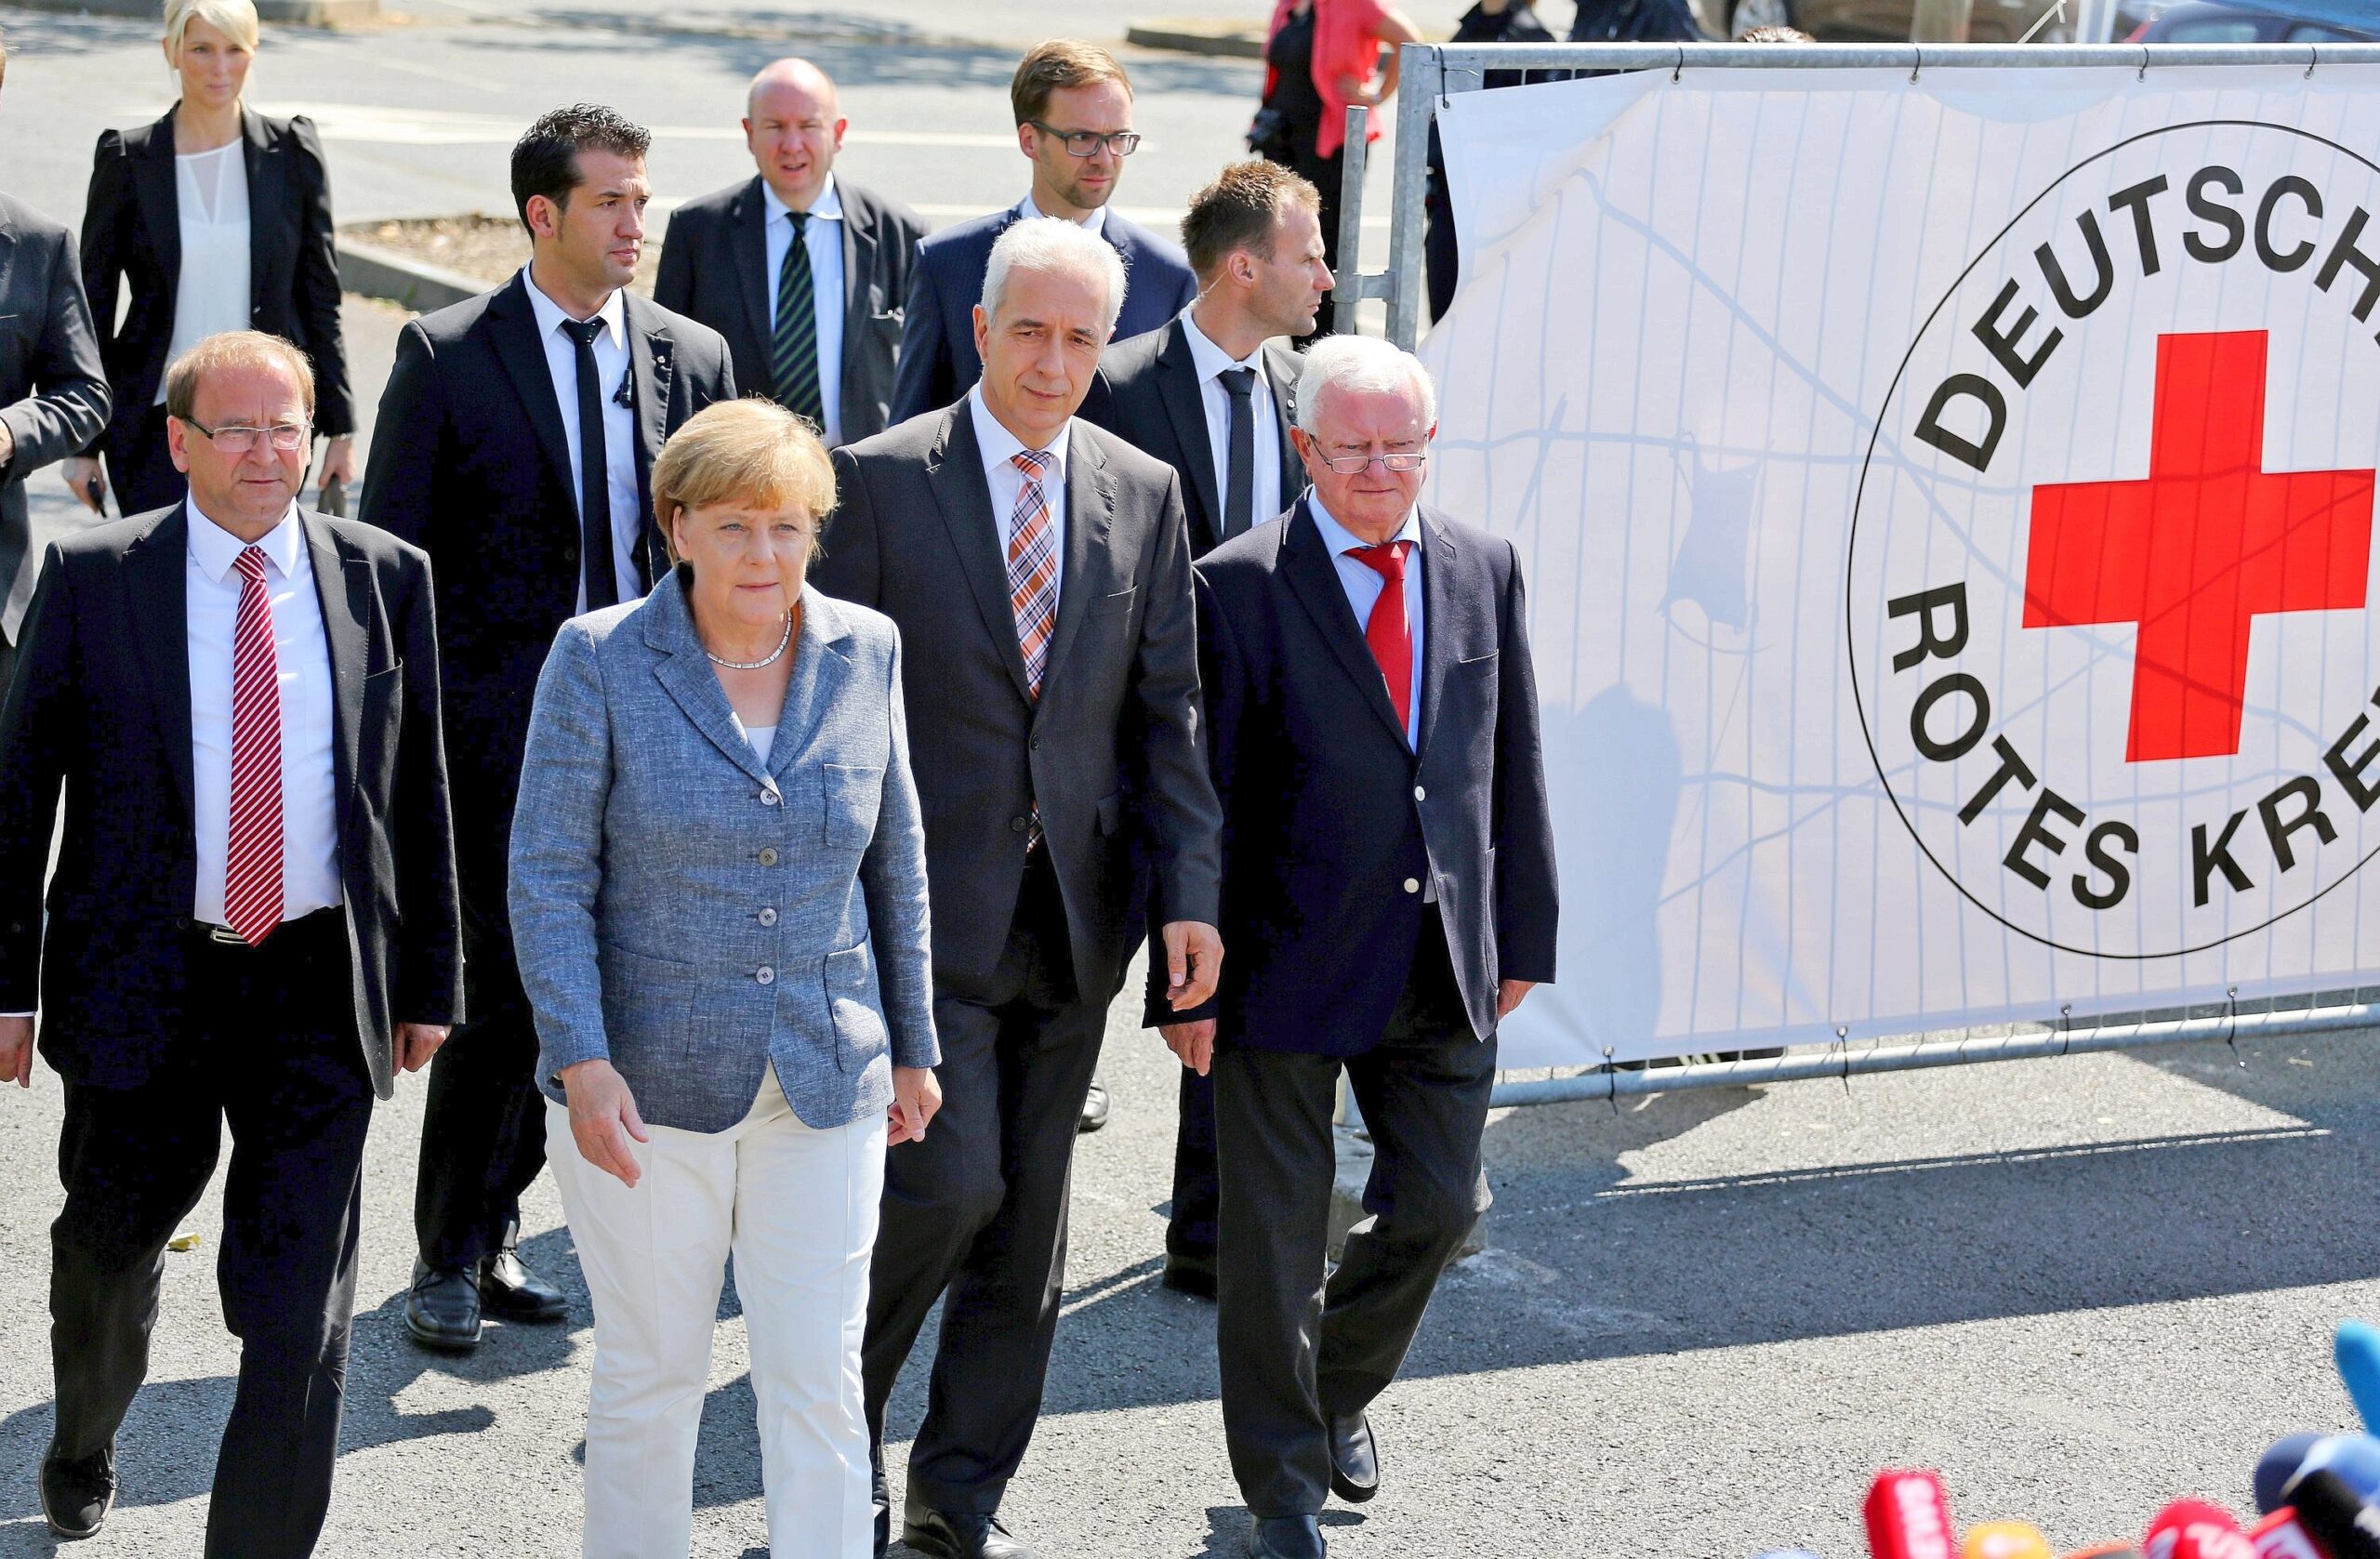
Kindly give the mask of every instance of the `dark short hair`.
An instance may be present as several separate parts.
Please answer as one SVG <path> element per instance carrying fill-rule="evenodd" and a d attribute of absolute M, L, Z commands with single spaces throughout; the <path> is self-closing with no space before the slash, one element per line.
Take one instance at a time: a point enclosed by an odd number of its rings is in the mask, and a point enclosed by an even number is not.
<path fill-rule="evenodd" d="M 1229 164 L 1214 179 L 1193 197 L 1181 223 L 1182 239 L 1193 271 L 1202 281 L 1212 276 L 1233 251 L 1247 250 L 1273 258 L 1276 227 L 1284 205 L 1296 205 L 1319 214 L 1319 191 L 1307 179 L 1279 165 L 1261 158 Z"/>
<path fill-rule="evenodd" d="M 652 136 L 646 128 L 606 106 L 581 103 L 553 110 L 539 117 L 516 143 L 511 155 L 510 178 L 517 212 L 526 228 L 528 202 L 541 195 L 565 209 L 570 194 L 583 180 L 576 158 L 584 152 L 596 151 L 641 159 L 648 153 Z"/>
<path fill-rule="evenodd" d="M 1046 113 L 1051 92 L 1113 81 L 1123 86 L 1129 98 L 1133 90 L 1122 65 L 1104 47 L 1077 40 L 1056 39 L 1040 42 L 1025 55 L 1012 79 L 1011 95 L 1014 121 L 1019 126 Z"/>
<path fill-rule="evenodd" d="M 1744 43 L 1784 44 L 1813 44 L 1817 41 L 1812 34 L 1792 26 L 1770 24 L 1750 29 L 1736 41 Z"/>

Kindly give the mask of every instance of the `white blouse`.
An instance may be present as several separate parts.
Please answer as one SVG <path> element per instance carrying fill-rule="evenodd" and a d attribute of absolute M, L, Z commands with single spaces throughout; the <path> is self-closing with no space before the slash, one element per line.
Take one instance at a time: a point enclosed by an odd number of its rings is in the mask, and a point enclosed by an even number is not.
<path fill-rule="evenodd" d="M 252 296 L 249 200 L 243 139 L 210 151 L 175 156 L 180 255 L 167 363 L 209 335 L 250 328 Z M 165 391 L 161 379 L 156 402 L 163 403 Z"/>

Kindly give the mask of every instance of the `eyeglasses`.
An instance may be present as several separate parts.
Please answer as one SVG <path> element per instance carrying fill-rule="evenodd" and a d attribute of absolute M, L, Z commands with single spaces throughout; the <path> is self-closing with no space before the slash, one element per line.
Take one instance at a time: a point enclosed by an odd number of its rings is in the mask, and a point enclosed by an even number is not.
<path fill-rule="evenodd" d="M 183 424 L 209 440 L 219 452 L 229 455 L 244 455 L 253 450 L 258 438 L 265 438 L 272 450 L 284 453 L 295 452 L 307 446 L 311 429 L 308 423 L 279 423 L 267 428 L 237 425 L 210 429 L 192 418 L 184 417 Z"/>
<path fill-rule="evenodd" d="M 1325 462 L 1335 473 L 1346 475 L 1360 474 L 1377 460 L 1387 472 L 1408 472 L 1421 469 L 1428 456 L 1426 451 L 1394 452 L 1326 457 Z"/>
<path fill-rule="evenodd" d="M 1025 122 L 1042 133 L 1061 139 L 1068 154 L 1079 159 L 1088 159 L 1097 154 L 1104 147 L 1119 156 L 1130 156 L 1136 151 L 1143 139 L 1138 133 L 1130 131 L 1104 133 L 1085 130 L 1064 131 L 1038 119 L 1029 119 Z"/>

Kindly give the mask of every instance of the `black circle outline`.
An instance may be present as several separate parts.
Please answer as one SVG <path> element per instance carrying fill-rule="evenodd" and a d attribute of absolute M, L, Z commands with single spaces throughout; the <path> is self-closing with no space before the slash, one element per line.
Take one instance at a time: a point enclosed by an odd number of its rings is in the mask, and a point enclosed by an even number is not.
<path fill-rule="evenodd" d="M 2334 141 L 2298 127 L 2254 120 L 2212 119 L 2179 123 L 2145 131 L 2115 143 L 2069 167 L 2023 207 L 1978 252 L 1955 279 L 1918 329 L 1883 399 L 1855 494 L 1844 567 L 1844 642 L 1855 707 L 1874 770 L 1895 812 L 1927 861 L 1968 902 L 2010 931 L 2054 950 L 2109 961 L 2147 962 L 2191 956 L 2256 933 L 2308 907 L 2352 879 L 2380 852 L 2379 844 L 2336 879 L 2303 901 L 2254 925 L 2195 945 L 2159 953 L 2114 953 L 2068 945 L 2013 922 L 1978 898 L 1937 857 L 1903 807 L 1876 748 L 1859 683 L 1854 591 L 1859 517 L 1867 481 L 1886 416 L 1916 350 L 1954 297 L 1982 263 L 2030 213 L 2062 185 L 2088 166 L 2138 142 L 2187 129 L 2233 127 L 2278 131 L 2321 144 L 2380 177 L 2380 165 Z"/>

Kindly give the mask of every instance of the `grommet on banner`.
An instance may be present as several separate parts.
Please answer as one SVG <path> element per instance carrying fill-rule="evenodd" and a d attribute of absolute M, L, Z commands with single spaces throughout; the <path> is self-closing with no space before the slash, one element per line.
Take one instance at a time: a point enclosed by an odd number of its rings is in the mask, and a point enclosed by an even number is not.
<path fill-rule="evenodd" d="M 2061 1009 L 2062 1042 L 2060 1055 L 2064 1057 L 2070 1054 L 2071 1030 L 2071 1003 L 2063 1003 Z"/>
<path fill-rule="evenodd" d="M 1922 64 L 1922 49 L 1913 49 L 1913 62 L 1911 73 L 1909 79 L 1911 85 L 1917 84 Z"/>
<path fill-rule="evenodd" d="M 1678 59 L 1673 73 L 1673 84 L 1681 82 L 1683 66 L 1686 60 L 1685 53 L 1681 46 L 1678 54 Z"/>
<path fill-rule="evenodd" d="M 1433 49 L 1437 66 L 1437 74 L 1440 85 L 1439 99 L 1439 108 L 1444 111 L 1450 108 L 1450 101 L 1445 88 L 1446 72 L 1443 48 Z M 1484 71 L 1482 73 L 1484 86 Z"/>

